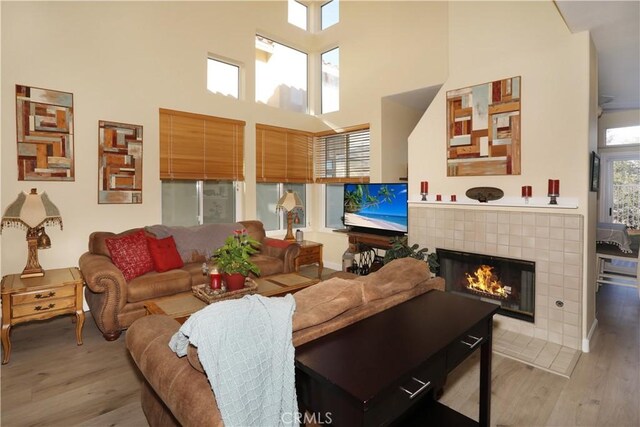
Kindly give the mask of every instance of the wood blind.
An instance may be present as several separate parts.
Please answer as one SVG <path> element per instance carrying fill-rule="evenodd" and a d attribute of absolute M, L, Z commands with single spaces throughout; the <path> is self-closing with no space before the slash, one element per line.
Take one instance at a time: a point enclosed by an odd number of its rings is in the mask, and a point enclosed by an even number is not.
<path fill-rule="evenodd" d="M 237 120 L 164 109 L 160 109 L 160 179 L 195 180 L 227 180 L 240 181 L 244 180 L 244 132 L 245 122 Z"/>
<path fill-rule="evenodd" d="M 330 131 L 315 134 L 315 182 L 322 183 L 352 183 L 369 182 L 370 168 L 370 137 L 369 124 L 350 128 L 342 132 Z"/>
<path fill-rule="evenodd" d="M 313 182 L 313 134 L 309 132 L 260 124 L 256 124 L 256 182 L 282 182 L 309 183 Z"/>

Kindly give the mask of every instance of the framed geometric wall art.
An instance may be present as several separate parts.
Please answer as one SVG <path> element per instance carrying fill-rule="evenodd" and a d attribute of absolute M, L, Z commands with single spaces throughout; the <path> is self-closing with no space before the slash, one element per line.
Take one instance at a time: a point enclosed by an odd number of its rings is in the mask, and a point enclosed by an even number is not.
<path fill-rule="evenodd" d="M 521 95 L 521 79 L 519 76 L 460 89 L 448 91 L 446 96 L 447 108 L 447 176 L 514 175 L 521 174 L 520 103 Z"/>
<path fill-rule="evenodd" d="M 99 181 L 98 204 L 135 204 L 142 203 L 142 183 L 143 127 L 139 125 L 103 121 L 99 121 Z"/>
<path fill-rule="evenodd" d="M 73 94 L 64 92 L 20 85 L 16 85 L 16 123 L 17 143 L 18 181 L 74 181 L 74 137 L 73 114 Z"/>

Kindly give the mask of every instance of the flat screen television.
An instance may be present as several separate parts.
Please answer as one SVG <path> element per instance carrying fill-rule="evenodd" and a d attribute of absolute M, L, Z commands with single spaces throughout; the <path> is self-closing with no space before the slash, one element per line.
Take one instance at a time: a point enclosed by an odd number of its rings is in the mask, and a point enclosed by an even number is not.
<path fill-rule="evenodd" d="M 401 235 L 407 233 L 408 229 L 408 183 L 368 183 L 366 184 L 344 184 L 344 210 L 343 221 L 344 225 L 354 231 L 360 231 L 379 234 L 394 235 Z"/>

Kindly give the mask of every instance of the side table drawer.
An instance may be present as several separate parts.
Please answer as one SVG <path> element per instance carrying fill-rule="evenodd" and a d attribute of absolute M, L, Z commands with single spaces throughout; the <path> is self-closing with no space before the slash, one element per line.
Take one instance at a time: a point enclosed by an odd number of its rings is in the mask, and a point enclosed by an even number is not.
<path fill-rule="evenodd" d="M 454 341 L 447 349 L 447 371 L 450 371 L 467 358 L 469 354 L 478 349 L 483 342 L 487 339 L 490 333 L 488 322 L 481 322 L 468 330 L 465 334 Z"/>
<path fill-rule="evenodd" d="M 61 298 L 35 302 L 26 304 L 16 305 L 12 307 L 12 318 L 17 318 L 61 311 L 62 310 L 67 310 L 71 308 L 75 308 L 75 297 L 71 297 Z"/>
<path fill-rule="evenodd" d="M 33 302 L 38 302 L 50 299 L 67 297 L 75 295 L 75 287 L 69 286 L 62 287 L 59 287 L 25 293 L 15 294 L 11 296 L 13 305 L 22 304 Z"/>
<path fill-rule="evenodd" d="M 432 358 L 425 364 L 414 372 L 400 383 L 396 385 L 387 393 L 379 399 L 371 403 L 371 407 L 365 410 L 364 420 L 363 425 L 387 425 L 405 413 L 408 409 L 425 396 L 433 389 L 442 385 L 444 381 L 443 376 L 445 365 L 445 355 L 441 354 Z"/>
<path fill-rule="evenodd" d="M 319 253 L 317 252 L 315 253 L 306 253 L 301 255 L 297 257 L 296 262 L 300 265 L 304 265 L 309 263 L 318 262 L 319 260 Z"/>

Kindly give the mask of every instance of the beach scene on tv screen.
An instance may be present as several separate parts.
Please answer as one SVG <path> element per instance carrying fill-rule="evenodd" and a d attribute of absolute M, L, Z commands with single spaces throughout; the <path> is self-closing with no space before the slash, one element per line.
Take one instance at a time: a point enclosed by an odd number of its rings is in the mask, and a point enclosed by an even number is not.
<path fill-rule="evenodd" d="M 402 232 L 407 232 L 407 186 L 403 184 L 346 184 L 344 190 L 344 222 L 346 226 L 351 226 L 395 231 Z"/>

